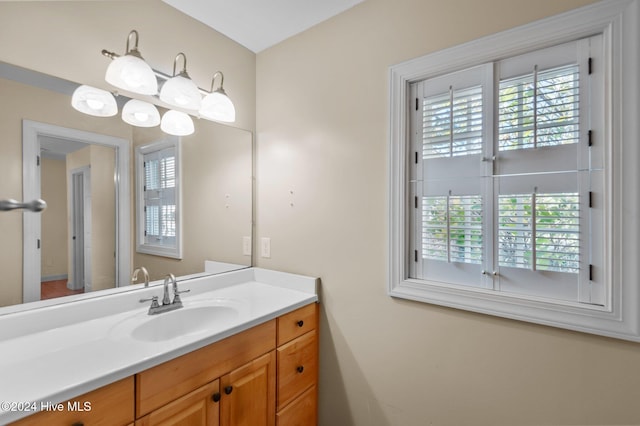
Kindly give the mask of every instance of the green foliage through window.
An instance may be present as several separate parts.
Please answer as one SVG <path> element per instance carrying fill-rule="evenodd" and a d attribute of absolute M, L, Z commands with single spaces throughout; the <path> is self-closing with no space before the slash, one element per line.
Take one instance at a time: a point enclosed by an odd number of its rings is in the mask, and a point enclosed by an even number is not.
<path fill-rule="evenodd" d="M 499 147 L 500 151 L 532 148 L 577 143 L 579 139 L 579 73 L 577 64 L 525 75 L 517 78 L 500 81 L 499 93 Z"/>
<path fill-rule="evenodd" d="M 482 198 L 478 196 L 435 196 L 431 197 L 423 197 L 423 209 L 422 252 L 424 258 L 454 262 L 478 264 L 482 262 L 483 239 L 482 230 Z"/>
<path fill-rule="evenodd" d="M 560 272 L 577 273 L 579 269 L 580 242 L 579 235 L 579 197 L 577 193 L 565 193 L 563 194 L 523 194 L 499 196 L 499 226 L 498 237 L 500 266 Z"/>

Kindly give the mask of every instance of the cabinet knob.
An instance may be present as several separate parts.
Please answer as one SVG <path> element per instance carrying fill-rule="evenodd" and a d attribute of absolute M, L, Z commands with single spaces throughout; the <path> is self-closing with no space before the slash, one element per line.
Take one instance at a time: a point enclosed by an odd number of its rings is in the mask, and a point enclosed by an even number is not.
<path fill-rule="evenodd" d="M 296 369 L 296 370 L 298 373 L 302 373 L 304 370 L 304 366 L 298 366 Z"/>
<path fill-rule="evenodd" d="M 75 422 L 70 426 L 84 426 L 84 423 L 80 421 L 79 422 Z M 75 237 L 74 238 L 75 240 Z"/>
<path fill-rule="evenodd" d="M 217 392 L 213 394 L 212 397 L 213 402 L 219 402 L 221 398 L 221 396 L 219 392 Z"/>
<path fill-rule="evenodd" d="M 298 328 L 299 327 L 303 327 L 304 323 L 304 321 L 302 320 L 301 320 L 297 321 Z"/>
<path fill-rule="evenodd" d="M 225 394 L 229 395 L 233 390 L 233 387 L 232 386 L 228 386 L 224 388 L 224 390 Z"/>

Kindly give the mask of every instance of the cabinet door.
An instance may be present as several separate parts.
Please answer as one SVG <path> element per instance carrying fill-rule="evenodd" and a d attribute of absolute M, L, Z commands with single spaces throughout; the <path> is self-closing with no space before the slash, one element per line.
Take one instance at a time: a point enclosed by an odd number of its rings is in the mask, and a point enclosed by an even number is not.
<path fill-rule="evenodd" d="M 275 426 L 275 406 L 276 378 L 275 369 L 276 359 L 275 350 L 271 352 L 260 357 L 229 373 L 221 378 L 221 391 L 222 397 L 220 411 L 221 426 Z"/>
<path fill-rule="evenodd" d="M 137 420 L 135 426 L 219 426 L 219 413 L 220 405 L 219 380 L 215 380 L 168 404 L 160 408 Z"/>

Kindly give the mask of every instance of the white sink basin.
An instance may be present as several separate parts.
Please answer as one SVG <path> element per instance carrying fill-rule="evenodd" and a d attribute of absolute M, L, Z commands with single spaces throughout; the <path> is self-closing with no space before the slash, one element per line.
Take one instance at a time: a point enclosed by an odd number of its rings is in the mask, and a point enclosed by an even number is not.
<path fill-rule="evenodd" d="M 185 302 L 183 307 L 172 311 L 151 315 L 146 312 L 136 314 L 125 319 L 112 328 L 110 335 L 117 338 L 131 338 L 138 341 L 147 342 L 159 342 L 214 331 L 234 324 L 240 321 L 242 316 L 246 315 L 242 301 L 230 299 L 211 299 L 192 302 Z"/>
<path fill-rule="evenodd" d="M 149 320 L 139 325 L 133 329 L 131 334 L 134 339 L 145 341 L 162 341 L 193 334 L 219 326 L 221 322 L 227 323 L 232 320 L 236 320 L 239 316 L 238 310 L 232 307 L 226 306 L 199 306 L 195 307 L 184 307 L 177 310 L 158 314 L 150 316 Z"/>

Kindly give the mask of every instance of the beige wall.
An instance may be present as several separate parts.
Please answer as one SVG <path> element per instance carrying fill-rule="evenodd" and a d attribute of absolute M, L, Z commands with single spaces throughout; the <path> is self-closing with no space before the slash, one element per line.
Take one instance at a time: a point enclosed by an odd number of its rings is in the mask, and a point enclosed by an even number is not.
<path fill-rule="evenodd" d="M 47 200 L 47 209 L 42 212 L 41 233 L 42 231 L 41 272 L 42 278 L 53 277 L 59 277 L 67 275 L 67 195 L 66 162 L 62 160 L 43 157 L 41 161 L 41 191 L 42 199 Z"/>
<path fill-rule="evenodd" d="M 350 426 L 640 424 L 640 345 L 627 342 L 391 298 L 386 293 L 387 229 L 387 138 L 388 66 L 586 4 L 590 0 L 481 0 L 368 0 L 349 11 L 257 55 L 257 124 L 258 166 L 257 237 L 271 237 L 271 259 L 257 258 L 258 266 L 321 277 L 321 324 L 320 423 L 324 426 Z"/>
<path fill-rule="evenodd" d="M 116 281 L 116 261 L 115 257 L 116 245 L 116 192 L 114 178 L 116 159 L 116 152 L 114 148 L 110 147 L 90 145 L 91 167 L 91 214 L 92 218 L 91 241 L 91 271 L 92 277 L 91 281 L 92 291 L 113 288 Z"/>

